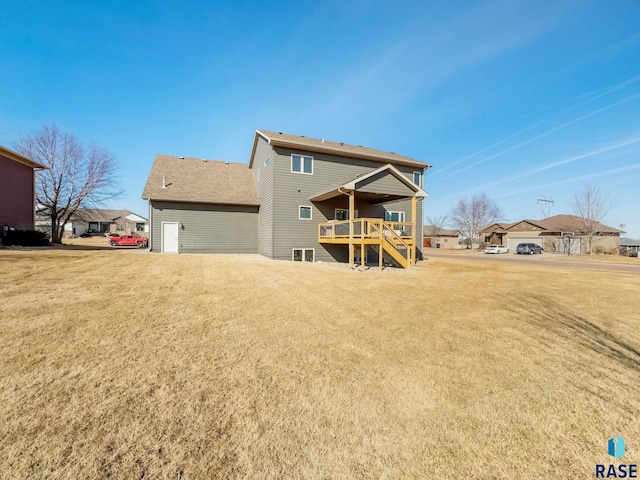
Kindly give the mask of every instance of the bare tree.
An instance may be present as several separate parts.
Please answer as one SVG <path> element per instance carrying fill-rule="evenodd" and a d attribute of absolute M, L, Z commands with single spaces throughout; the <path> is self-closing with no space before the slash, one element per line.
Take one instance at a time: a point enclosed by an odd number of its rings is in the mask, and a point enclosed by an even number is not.
<path fill-rule="evenodd" d="M 431 231 L 429 235 L 432 241 L 431 245 L 434 246 L 437 238 L 439 237 L 446 224 L 448 218 L 447 214 L 435 217 L 431 217 L 427 216 L 427 220 L 431 227 Z"/>
<path fill-rule="evenodd" d="M 468 242 L 468 249 L 478 240 L 479 232 L 498 220 L 502 215 L 501 209 L 494 201 L 484 193 L 475 196 L 469 201 L 462 199 L 453 207 L 451 214 L 451 222 Z"/>
<path fill-rule="evenodd" d="M 55 125 L 46 125 L 39 130 L 26 136 L 15 144 L 15 150 L 28 157 L 46 166 L 46 170 L 37 173 L 36 188 L 38 214 L 48 217 L 51 222 L 52 243 L 61 243 L 65 226 L 77 209 L 97 206 L 118 195 L 115 172 L 116 164 L 114 156 L 106 149 L 94 144 L 83 147 L 74 135 L 60 131 Z"/>
<path fill-rule="evenodd" d="M 570 203 L 570 207 L 577 218 L 576 233 L 587 239 L 587 251 L 590 256 L 593 250 L 593 246 L 597 239 L 601 238 L 603 224 L 608 216 L 613 210 L 615 203 L 612 198 L 604 194 L 596 187 L 592 185 L 584 185 L 576 191 Z"/>

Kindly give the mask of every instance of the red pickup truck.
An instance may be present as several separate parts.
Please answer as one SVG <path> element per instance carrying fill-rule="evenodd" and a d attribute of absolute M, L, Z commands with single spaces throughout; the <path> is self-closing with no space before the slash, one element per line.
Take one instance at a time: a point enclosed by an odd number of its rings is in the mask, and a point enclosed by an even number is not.
<path fill-rule="evenodd" d="M 111 246 L 134 246 L 140 248 L 146 248 L 148 244 L 148 239 L 141 237 L 137 237 L 133 235 L 125 235 L 118 237 L 111 237 L 109 241 Z"/>

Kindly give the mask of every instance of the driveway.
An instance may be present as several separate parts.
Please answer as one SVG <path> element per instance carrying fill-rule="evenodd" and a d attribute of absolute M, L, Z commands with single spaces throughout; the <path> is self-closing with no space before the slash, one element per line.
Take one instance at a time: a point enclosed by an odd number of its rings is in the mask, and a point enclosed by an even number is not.
<path fill-rule="evenodd" d="M 554 267 L 585 269 L 640 274 L 640 258 L 637 265 L 629 264 L 607 263 L 603 263 L 591 261 L 564 261 L 558 257 L 563 255 L 555 254 L 519 255 L 513 253 L 503 254 L 486 254 L 482 252 L 451 254 L 428 251 L 425 255 L 426 258 L 444 258 L 475 261 L 488 261 L 508 263 L 530 264 Z"/>

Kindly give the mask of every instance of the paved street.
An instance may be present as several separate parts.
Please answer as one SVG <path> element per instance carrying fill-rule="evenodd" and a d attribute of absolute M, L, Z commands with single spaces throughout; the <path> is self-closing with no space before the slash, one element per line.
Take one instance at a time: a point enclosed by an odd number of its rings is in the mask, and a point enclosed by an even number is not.
<path fill-rule="evenodd" d="M 608 263 L 603 263 L 595 261 L 579 261 L 558 259 L 558 254 L 526 255 L 519 255 L 511 253 L 505 254 L 486 254 L 482 252 L 466 253 L 440 253 L 429 249 L 424 256 L 429 259 L 445 258 L 466 261 L 487 261 L 513 263 L 541 265 L 545 266 L 569 268 L 586 269 L 640 274 L 640 257 L 637 261 L 637 265 L 630 264 Z"/>

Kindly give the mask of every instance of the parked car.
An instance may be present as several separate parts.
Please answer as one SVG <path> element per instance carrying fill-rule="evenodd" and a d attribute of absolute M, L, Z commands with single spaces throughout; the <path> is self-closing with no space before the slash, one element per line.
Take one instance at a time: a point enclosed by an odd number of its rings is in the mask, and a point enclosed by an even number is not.
<path fill-rule="evenodd" d="M 517 254 L 537 254 L 535 253 L 541 254 L 543 251 L 542 247 L 534 243 L 522 243 L 518 245 L 516 250 Z"/>
<path fill-rule="evenodd" d="M 148 239 L 141 237 L 137 237 L 133 235 L 124 235 L 117 237 L 111 237 L 109 241 L 111 246 L 134 246 L 139 248 L 143 248 L 147 247 L 148 243 Z"/>
<path fill-rule="evenodd" d="M 494 254 L 509 253 L 509 249 L 507 246 L 503 245 L 490 245 L 489 247 L 485 248 L 484 252 L 488 254 Z"/>

